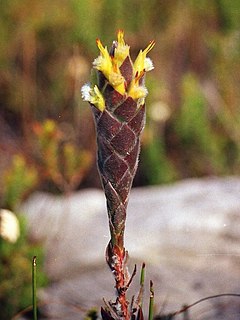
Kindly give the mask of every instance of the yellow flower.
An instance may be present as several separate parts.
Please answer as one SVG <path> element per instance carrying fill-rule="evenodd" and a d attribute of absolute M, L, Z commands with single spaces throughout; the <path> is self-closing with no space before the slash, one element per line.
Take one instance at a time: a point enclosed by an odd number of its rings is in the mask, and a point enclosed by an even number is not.
<path fill-rule="evenodd" d="M 82 93 L 82 97 L 84 101 L 87 101 L 94 105 L 101 111 L 103 111 L 105 108 L 105 101 L 103 96 L 96 84 L 92 89 L 89 84 L 85 84 L 82 88 L 81 91 Z"/>
<path fill-rule="evenodd" d="M 118 33 L 118 40 L 116 44 L 116 47 L 114 51 L 114 58 L 113 58 L 115 62 L 116 62 L 118 66 L 121 66 L 122 64 L 129 54 L 130 47 L 129 46 L 125 44 L 124 37 L 124 32 L 121 30 L 119 30 Z"/>
<path fill-rule="evenodd" d="M 101 72 L 112 87 L 118 92 L 125 97 L 129 96 L 136 100 L 140 99 L 137 104 L 144 103 L 144 99 L 148 93 L 143 81 L 141 81 L 147 71 L 154 69 L 151 59 L 146 56 L 156 43 L 152 40 L 144 51 L 141 49 L 133 65 L 129 52 L 131 48 L 124 42 L 124 32 L 119 29 L 117 36 L 117 41 L 114 41 L 109 54 L 108 48 L 103 46 L 99 39 L 95 40 L 101 54 L 93 61 L 93 67 Z M 100 87 L 102 93 L 97 85 L 91 88 L 89 85 L 82 87 L 82 95 L 84 99 L 95 105 L 98 109 L 102 111 L 105 109 L 104 93 L 104 88 Z M 129 68 L 128 72 L 129 76 L 127 82 L 120 70 L 127 57 L 129 58 L 130 64 L 126 64 L 124 67 L 126 73 L 126 68 Z"/>
<path fill-rule="evenodd" d="M 99 56 L 94 60 L 93 65 L 93 66 L 104 74 L 107 79 L 109 79 L 109 76 L 112 71 L 112 59 L 109 54 L 106 46 L 105 48 L 104 48 L 100 40 L 98 38 L 96 41 L 98 47 L 100 51 L 100 56 Z"/>
<path fill-rule="evenodd" d="M 150 43 L 144 51 L 140 50 L 140 51 L 134 63 L 134 66 L 135 76 L 137 76 L 143 71 L 149 71 L 153 69 L 154 68 L 152 63 L 151 59 L 146 57 L 146 56 L 153 47 L 154 47 L 155 43 L 156 42 L 152 41 Z"/>
<path fill-rule="evenodd" d="M 4 209 L 0 209 L 0 237 L 1 237 L 7 241 L 14 243 L 16 242 L 20 235 L 20 229 L 19 222 L 15 214 L 12 212 L 8 210 Z"/>
<path fill-rule="evenodd" d="M 150 50 L 154 47 L 155 43 L 156 42 L 152 41 L 150 43 L 144 51 L 140 50 L 140 51 L 133 65 L 133 66 L 134 77 L 130 84 L 128 91 L 128 95 L 132 97 L 134 100 L 139 99 L 141 99 L 141 103 L 144 103 L 144 99 L 148 93 L 147 89 L 146 88 L 143 83 L 140 86 L 139 82 L 142 78 L 147 70 L 148 71 L 149 71 L 153 69 L 153 64 L 150 58 L 146 57 L 146 56 Z"/>
<path fill-rule="evenodd" d="M 122 64 L 122 59 L 124 59 L 124 55 L 126 55 L 126 51 L 124 42 L 123 38 L 124 37 L 119 35 L 118 40 L 120 41 L 119 50 L 117 50 L 118 54 L 118 58 L 114 57 L 111 57 L 107 49 L 107 47 L 104 48 L 100 40 L 98 38 L 97 41 L 97 45 L 100 51 L 100 56 L 99 56 L 94 60 L 93 65 L 97 70 L 101 71 L 109 82 L 114 88 L 116 90 L 120 93 L 123 94 L 125 93 L 124 78 L 121 74 L 121 73 L 118 66 Z"/>

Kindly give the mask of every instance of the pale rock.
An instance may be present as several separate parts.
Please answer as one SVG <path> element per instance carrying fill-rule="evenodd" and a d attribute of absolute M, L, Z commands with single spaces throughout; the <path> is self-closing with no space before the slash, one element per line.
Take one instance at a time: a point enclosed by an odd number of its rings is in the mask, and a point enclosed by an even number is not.
<path fill-rule="evenodd" d="M 207 296 L 229 292 L 240 294 L 240 178 L 235 177 L 191 179 L 164 186 L 148 187 L 133 189 L 130 196 L 127 219 L 125 248 L 129 251 L 130 258 L 129 262 L 130 270 L 136 262 L 139 270 L 143 261 L 146 263 L 147 278 L 145 296 L 148 297 L 149 278 L 154 281 L 156 310 L 158 313 L 164 304 L 163 314 L 177 310 L 184 304 L 188 304 Z M 90 189 L 80 191 L 65 197 L 35 192 L 19 209 L 27 216 L 29 236 L 34 240 L 43 242 L 46 252 L 45 269 L 52 283 L 49 287 L 42 292 L 42 296 L 47 303 L 47 309 L 52 319 L 81 319 L 88 307 L 103 305 L 102 298 L 114 299 L 113 278 L 104 261 L 105 248 L 109 240 L 109 235 L 105 201 L 103 191 Z M 190 314 L 193 319 L 217 319 L 240 319 L 240 297 L 223 297 L 205 302 L 191 309 Z M 131 293 L 135 294 L 138 288 L 139 271 L 133 285 Z"/>

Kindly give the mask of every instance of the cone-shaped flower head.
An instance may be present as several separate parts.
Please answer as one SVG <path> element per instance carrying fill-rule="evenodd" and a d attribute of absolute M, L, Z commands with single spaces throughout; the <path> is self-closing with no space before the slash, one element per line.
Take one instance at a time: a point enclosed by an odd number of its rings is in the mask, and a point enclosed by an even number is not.
<path fill-rule="evenodd" d="M 109 217 L 112 242 L 117 243 L 122 238 L 125 224 L 126 210 L 129 193 L 137 167 L 138 158 L 140 147 L 139 138 L 145 122 L 145 98 L 147 94 L 147 90 L 144 84 L 144 76 L 146 72 L 153 69 L 152 61 L 146 56 L 155 44 L 152 40 L 145 50 L 140 51 L 134 63 L 132 61 L 129 53 L 130 47 L 124 42 L 124 32 L 120 30 L 117 36 L 117 41 L 114 41 L 110 50 L 103 46 L 98 38 L 96 42 L 101 54 L 93 61 L 93 79 L 91 84 L 83 85 L 82 92 L 83 99 L 91 103 L 96 125 L 98 150 L 98 163 L 99 171 L 106 197 Z"/>
<path fill-rule="evenodd" d="M 124 246 L 124 234 L 127 204 L 132 183 L 137 167 L 140 148 L 140 135 L 145 123 L 145 98 L 147 94 L 147 90 L 144 84 L 144 77 L 146 72 L 153 69 L 152 61 L 147 56 L 148 52 L 153 48 L 154 44 L 152 40 L 145 50 L 140 51 L 134 63 L 132 61 L 129 53 L 130 47 L 125 43 L 123 31 L 119 30 L 116 42 L 114 41 L 110 50 L 103 46 L 100 40 L 97 38 L 97 45 L 100 51 L 100 55 L 93 62 L 93 68 L 92 82 L 83 86 L 82 91 L 83 99 L 91 103 L 96 126 L 97 141 L 98 149 L 98 167 L 107 202 L 108 213 L 111 239 L 106 252 L 106 258 L 109 266 L 114 274 L 116 283 L 116 289 L 118 293 L 118 297 L 115 303 L 110 303 L 114 313 L 118 315 L 118 319 L 130 319 L 130 315 L 126 298 L 125 293 L 128 286 L 128 273 L 126 265 L 126 260 L 127 256 Z M 106 319 L 114 319 L 108 312 L 103 310 Z"/>

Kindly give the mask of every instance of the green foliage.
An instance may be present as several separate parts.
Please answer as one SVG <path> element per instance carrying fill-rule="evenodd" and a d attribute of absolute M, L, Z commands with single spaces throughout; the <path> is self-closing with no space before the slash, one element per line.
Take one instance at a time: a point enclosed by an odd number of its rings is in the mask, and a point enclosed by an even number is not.
<path fill-rule="evenodd" d="M 185 168 L 195 175 L 210 174 L 219 174 L 224 172 L 225 158 L 223 150 L 224 145 L 224 141 L 221 141 L 221 136 L 216 134 L 211 123 L 210 112 L 206 101 L 200 89 L 199 83 L 194 76 L 189 74 L 185 76 L 183 83 L 183 103 L 177 118 L 176 119 L 176 131 L 180 141 L 180 143 L 185 151 L 183 158 L 183 165 L 188 163 L 189 159 L 191 159 L 191 167 Z"/>
<path fill-rule="evenodd" d="M 228 30 L 238 28 L 240 27 L 240 18 L 239 1 L 237 0 L 233 0 L 230 2 L 226 0 L 220 0 L 215 2 L 217 3 L 220 12 L 222 16 L 222 21 L 223 19 L 225 29 Z"/>
<path fill-rule="evenodd" d="M 43 175 L 45 179 L 52 182 L 63 192 L 74 190 L 89 169 L 92 161 L 92 157 L 91 153 L 78 147 L 78 146 L 74 140 L 70 141 L 66 140 L 63 130 L 61 130 L 55 121 L 47 119 L 43 123 L 35 122 L 33 129 L 33 143 L 35 150 L 35 165 Z"/>
<path fill-rule="evenodd" d="M 38 179 L 38 175 L 37 170 L 33 167 L 29 167 L 23 155 L 19 154 L 15 154 L 12 159 L 12 163 L 8 169 L 4 173 L 2 181 L 3 185 L 3 200 L 2 206 L 9 208 L 14 209 L 28 192 L 36 185 Z"/>
<path fill-rule="evenodd" d="M 26 224 L 23 218 L 19 216 L 21 229 L 21 235 L 16 243 L 8 243 L 0 237 L 0 262 L 1 266 L 0 273 L 1 284 L 0 289 L 0 301 L 1 319 L 10 319 L 18 312 L 31 305 L 32 301 L 31 278 L 32 258 L 35 254 L 38 258 L 38 265 L 43 266 L 43 256 L 42 249 L 36 246 L 30 245 L 26 238 L 25 224 Z M 47 279 L 40 266 L 37 275 L 37 280 L 38 288 L 47 285 Z"/>
<path fill-rule="evenodd" d="M 162 140 L 160 136 L 158 139 L 155 138 L 142 149 L 142 157 L 144 168 L 144 172 L 147 184 L 152 185 L 171 182 L 175 179 L 175 172 L 174 168 L 171 164 L 167 157 L 167 155 L 163 139 Z"/>
<path fill-rule="evenodd" d="M 87 313 L 87 314 L 84 319 L 85 320 L 97 320 L 98 318 L 98 314 L 97 310 L 93 308 L 94 309 L 90 309 Z"/>

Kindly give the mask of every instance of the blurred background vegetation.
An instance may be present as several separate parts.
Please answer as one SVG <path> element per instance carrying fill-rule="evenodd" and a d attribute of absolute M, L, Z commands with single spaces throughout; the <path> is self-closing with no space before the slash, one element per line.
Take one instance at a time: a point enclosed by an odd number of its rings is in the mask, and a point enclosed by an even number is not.
<path fill-rule="evenodd" d="M 136 186 L 166 183 L 185 178 L 212 175 L 239 175 L 240 168 L 240 2 L 236 0 L 229 1 L 225 0 L 200 1 L 188 0 L 123 0 L 119 1 L 105 0 L 1 0 L 0 5 L 0 173 L 1 177 L 0 192 L 0 207 L 15 210 L 18 204 L 34 190 L 43 190 L 58 193 L 67 193 L 80 188 L 91 187 L 100 187 L 95 161 L 95 134 L 91 113 L 87 104 L 81 100 L 80 88 L 89 78 L 91 63 L 98 54 L 95 39 L 100 38 L 104 44 L 110 46 L 118 29 L 124 29 L 126 42 L 130 45 L 133 59 L 140 49 L 146 47 L 150 40 L 155 39 L 156 45 L 150 55 L 154 62 L 155 70 L 147 75 L 147 85 L 149 92 L 147 99 L 147 123 L 142 139 L 142 149 L 139 169 L 134 184 Z"/>

